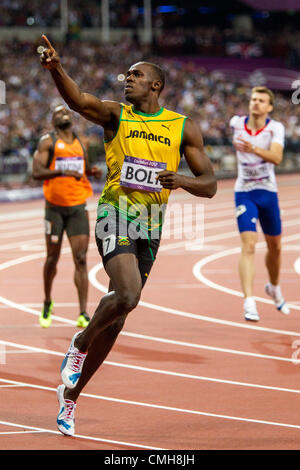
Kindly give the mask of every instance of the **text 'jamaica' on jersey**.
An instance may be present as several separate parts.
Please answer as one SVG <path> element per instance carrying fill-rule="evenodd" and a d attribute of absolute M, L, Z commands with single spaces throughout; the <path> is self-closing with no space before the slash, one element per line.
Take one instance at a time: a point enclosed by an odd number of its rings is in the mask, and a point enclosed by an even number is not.
<path fill-rule="evenodd" d="M 110 203 L 117 209 L 121 211 L 119 204 L 120 197 L 126 196 L 128 208 L 133 215 L 135 207 L 142 205 L 147 209 L 148 217 L 150 217 L 152 204 L 166 205 L 171 191 L 163 188 L 157 179 L 157 173 L 165 169 L 177 172 L 181 155 L 180 150 L 186 117 L 180 114 L 161 107 L 156 114 L 148 114 L 137 111 L 131 106 L 122 104 L 122 109 L 117 133 L 111 140 L 105 141 L 106 161 L 108 169 L 106 181 L 99 203 Z"/>

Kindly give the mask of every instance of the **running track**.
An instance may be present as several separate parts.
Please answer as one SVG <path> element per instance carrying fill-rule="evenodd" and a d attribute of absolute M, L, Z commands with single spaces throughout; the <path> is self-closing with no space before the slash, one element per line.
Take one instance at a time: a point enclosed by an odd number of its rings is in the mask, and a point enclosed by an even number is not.
<path fill-rule="evenodd" d="M 68 244 L 65 239 L 54 287 L 55 317 L 49 330 L 40 328 L 38 320 L 43 298 L 42 283 L 42 269 L 44 257 L 43 201 L 2 204 L 0 215 L 0 387 L 0 449 L 83 450 L 138 450 L 142 449 L 189 450 L 300 449 L 300 419 L 299 410 L 300 378 L 298 360 L 300 349 L 300 232 L 299 179 L 297 175 L 278 177 L 284 231 L 283 242 L 282 288 L 291 308 L 291 315 L 280 315 L 265 295 L 264 241 L 261 234 L 256 256 L 256 273 L 255 288 L 261 320 L 254 324 L 245 322 L 242 315 L 242 300 L 238 275 L 239 238 L 234 217 L 232 181 L 219 182 L 218 193 L 212 200 L 198 199 L 180 191 L 173 192 L 170 204 L 204 204 L 204 243 L 179 238 L 163 239 L 159 254 L 143 293 L 140 304 L 130 316 L 110 355 L 79 397 L 76 413 L 76 437 L 63 437 L 56 428 L 57 403 L 56 388 L 60 382 L 59 369 L 63 356 L 76 329 L 77 301 L 73 278 L 73 264 Z M 108 284 L 95 244 L 93 232 L 97 195 L 89 201 L 92 232 L 88 258 L 89 280 L 89 311 L 91 315 Z M 193 219 L 187 221 L 193 230 Z"/>

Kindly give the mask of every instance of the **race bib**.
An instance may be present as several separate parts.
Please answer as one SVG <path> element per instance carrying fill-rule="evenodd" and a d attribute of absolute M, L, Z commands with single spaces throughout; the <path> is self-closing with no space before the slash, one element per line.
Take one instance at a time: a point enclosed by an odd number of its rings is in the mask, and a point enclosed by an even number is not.
<path fill-rule="evenodd" d="M 241 171 L 241 175 L 244 181 L 250 181 L 264 179 L 269 177 L 269 168 L 267 164 L 265 163 L 260 163 L 262 164 L 248 165 L 241 165 L 240 169 Z"/>
<path fill-rule="evenodd" d="M 158 180 L 156 179 L 157 173 L 165 169 L 166 167 L 166 163 L 159 162 L 137 158 L 135 157 L 125 156 L 124 162 L 122 167 L 120 181 L 120 185 L 139 190 L 154 192 L 161 192 L 162 186 Z"/>
<path fill-rule="evenodd" d="M 81 174 L 85 173 L 84 172 L 84 162 L 83 158 L 79 156 L 80 157 L 73 157 L 69 158 L 65 157 L 57 157 L 55 161 L 55 168 L 56 170 L 65 171 L 69 170 L 70 171 L 75 171 Z"/>

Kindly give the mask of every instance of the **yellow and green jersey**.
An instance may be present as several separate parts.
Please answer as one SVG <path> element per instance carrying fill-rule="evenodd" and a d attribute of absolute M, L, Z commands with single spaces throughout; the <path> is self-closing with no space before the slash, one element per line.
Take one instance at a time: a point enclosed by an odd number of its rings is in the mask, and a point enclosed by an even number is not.
<path fill-rule="evenodd" d="M 120 213 L 133 220 L 143 210 L 144 220 L 147 212 L 147 222 L 149 230 L 153 227 L 157 228 L 157 221 L 153 223 L 153 206 L 161 207 L 167 204 L 170 190 L 164 189 L 156 178 L 157 173 L 165 169 L 177 172 L 180 160 L 180 150 L 186 116 L 173 112 L 162 107 L 156 114 L 148 114 L 136 111 L 132 105 L 122 105 L 119 125 L 116 135 L 110 140 L 104 142 L 108 172 L 104 188 L 98 204 L 108 203 L 115 207 Z"/>

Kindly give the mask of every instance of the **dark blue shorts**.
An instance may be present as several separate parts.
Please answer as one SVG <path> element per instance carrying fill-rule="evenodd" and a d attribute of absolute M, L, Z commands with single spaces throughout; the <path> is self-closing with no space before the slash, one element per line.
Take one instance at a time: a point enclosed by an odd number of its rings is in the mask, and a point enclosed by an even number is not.
<path fill-rule="evenodd" d="M 281 234 L 281 221 L 280 212 L 277 193 L 260 189 L 247 192 L 235 192 L 235 200 L 237 224 L 240 232 L 249 231 L 256 231 L 256 225 L 258 219 L 264 234 L 276 236 Z"/>
<path fill-rule="evenodd" d="M 98 249 L 105 267 L 109 259 L 120 254 L 127 253 L 131 253 L 136 256 L 141 276 L 142 284 L 144 286 L 156 258 L 160 243 L 160 232 L 156 232 L 157 238 L 151 238 L 151 233 L 140 232 L 141 236 L 137 236 L 139 232 L 133 230 L 130 221 L 120 216 L 117 210 L 108 204 L 102 204 L 98 207 L 100 214 L 102 209 L 102 215 L 98 215 L 95 230 L 95 237 Z"/>

